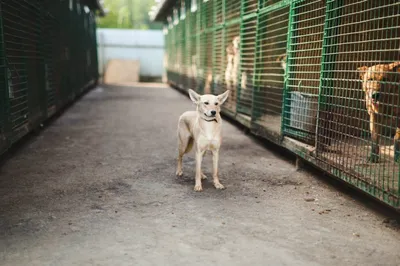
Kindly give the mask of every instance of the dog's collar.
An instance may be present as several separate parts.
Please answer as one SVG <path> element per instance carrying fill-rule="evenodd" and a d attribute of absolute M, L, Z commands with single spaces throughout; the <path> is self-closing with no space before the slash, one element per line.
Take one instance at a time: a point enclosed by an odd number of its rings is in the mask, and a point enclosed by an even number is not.
<path fill-rule="evenodd" d="M 216 121 L 214 122 L 218 123 L 217 119 L 215 118 L 211 120 L 207 120 L 203 118 L 201 118 L 205 121 L 210 122 Z"/>

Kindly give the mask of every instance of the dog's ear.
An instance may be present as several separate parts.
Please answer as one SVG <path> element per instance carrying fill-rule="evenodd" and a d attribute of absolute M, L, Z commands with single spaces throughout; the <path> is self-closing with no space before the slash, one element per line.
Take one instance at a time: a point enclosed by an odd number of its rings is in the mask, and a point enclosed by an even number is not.
<path fill-rule="evenodd" d="M 397 62 L 396 62 L 389 64 L 389 70 L 395 72 L 397 72 L 399 69 L 400 65 L 400 61 L 399 61 Z"/>
<path fill-rule="evenodd" d="M 363 66 L 358 68 L 357 69 L 358 73 L 359 72 L 360 79 L 363 79 L 363 76 L 369 67 L 365 66 Z"/>
<path fill-rule="evenodd" d="M 230 91 L 231 90 L 228 90 L 223 93 L 217 96 L 218 100 L 219 101 L 221 105 L 226 101 L 229 95 Z"/>
<path fill-rule="evenodd" d="M 286 55 L 287 54 L 282 54 L 278 56 L 276 60 L 276 62 L 280 62 L 283 61 Z"/>
<path fill-rule="evenodd" d="M 196 105 L 198 103 L 200 99 L 200 95 L 196 93 L 196 92 L 191 89 L 188 90 L 190 98 Z"/>

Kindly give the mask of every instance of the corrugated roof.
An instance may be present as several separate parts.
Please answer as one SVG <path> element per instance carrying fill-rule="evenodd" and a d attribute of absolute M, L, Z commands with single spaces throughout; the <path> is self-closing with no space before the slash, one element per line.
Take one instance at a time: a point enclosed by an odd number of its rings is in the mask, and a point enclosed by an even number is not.
<path fill-rule="evenodd" d="M 105 14 L 104 7 L 103 9 L 102 2 L 104 1 L 98 0 L 81 0 L 80 2 L 85 5 L 89 7 L 92 10 L 99 10 L 100 16 L 104 16 Z"/>
<path fill-rule="evenodd" d="M 150 18 L 153 21 L 164 21 L 166 17 L 167 11 L 169 11 L 172 6 L 178 1 L 176 0 L 161 0 L 157 6 L 157 7 L 153 13 Z"/>

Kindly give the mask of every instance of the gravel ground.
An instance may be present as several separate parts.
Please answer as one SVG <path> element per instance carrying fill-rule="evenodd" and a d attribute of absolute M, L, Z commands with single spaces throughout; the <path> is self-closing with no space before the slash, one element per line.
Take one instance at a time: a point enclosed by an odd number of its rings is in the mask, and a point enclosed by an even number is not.
<path fill-rule="evenodd" d="M 187 98 L 174 90 L 161 85 L 141 86 L 133 87 L 98 87 L 85 96 L 38 135 L 31 138 L 2 165 L 0 179 L 0 265 L 215 265 L 399 265 L 400 259 L 399 247 L 400 233 L 393 221 L 330 185 L 314 174 L 306 171 L 296 171 L 293 162 L 286 159 L 271 148 L 267 149 L 225 120 L 223 126 L 224 139 L 220 159 L 220 180 L 228 189 L 220 191 L 213 188 L 211 180 L 205 182 L 204 192 L 194 192 L 194 154 L 190 154 L 184 158 L 184 178 L 175 178 L 176 138 L 177 121 L 180 113 L 195 108 Z M 205 158 L 204 170 L 207 175 L 211 175 L 211 155 Z"/>

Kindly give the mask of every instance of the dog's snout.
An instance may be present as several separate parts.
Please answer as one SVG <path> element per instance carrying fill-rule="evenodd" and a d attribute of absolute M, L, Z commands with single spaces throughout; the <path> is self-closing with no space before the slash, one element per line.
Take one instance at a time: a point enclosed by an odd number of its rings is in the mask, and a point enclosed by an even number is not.
<path fill-rule="evenodd" d="M 380 98 L 380 93 L 378 92 L 376 92 L 372 94 L 372 98 L 374 102 L 379 102 Z"/>
<path fill-rule="evenodd" d="M 211 115 L 214 115 L 212 116 L 216 115 L 216 111 L 212 110 L 214 111 L 211 111 Z"/>

